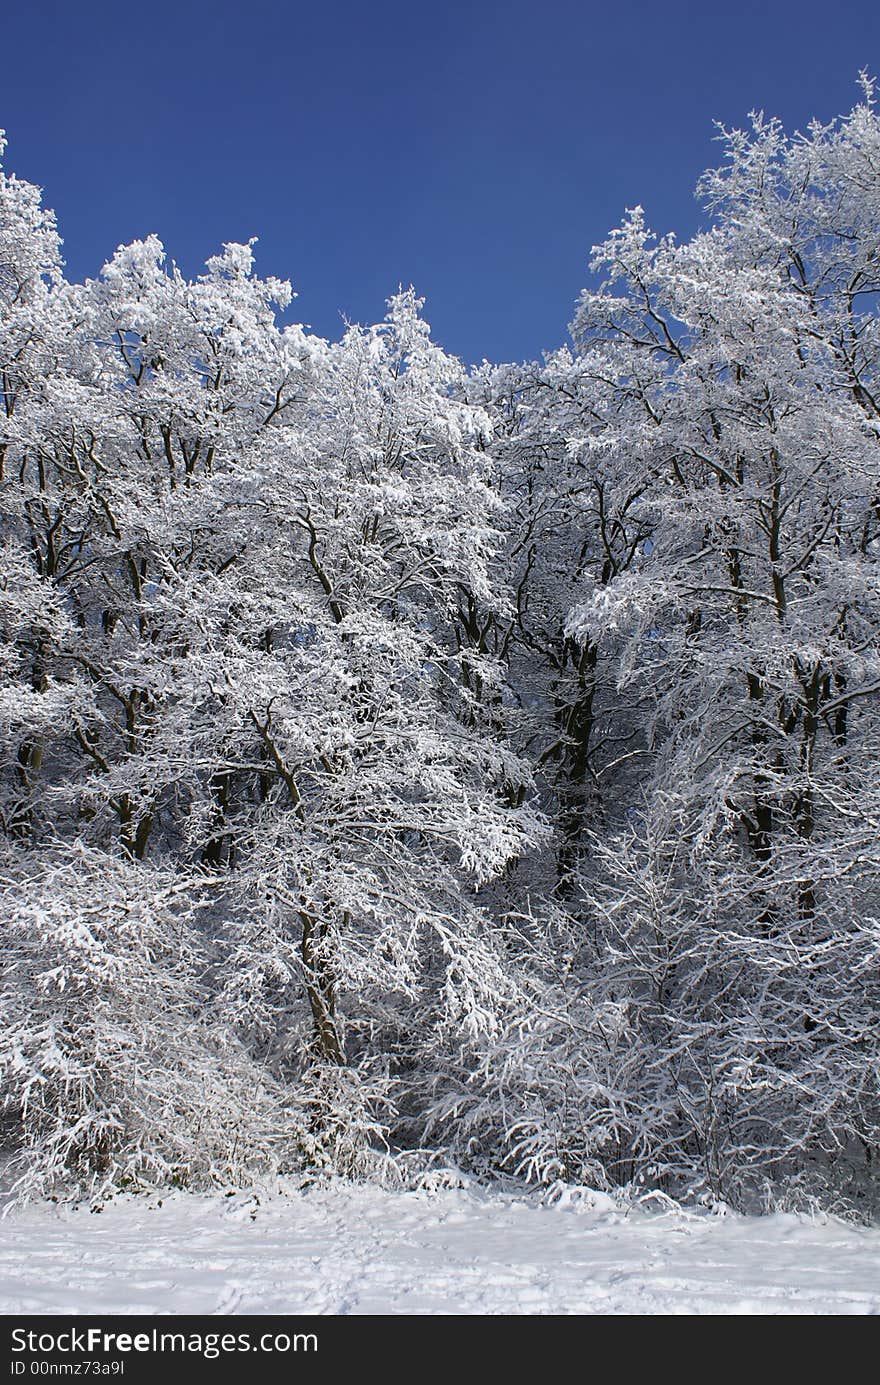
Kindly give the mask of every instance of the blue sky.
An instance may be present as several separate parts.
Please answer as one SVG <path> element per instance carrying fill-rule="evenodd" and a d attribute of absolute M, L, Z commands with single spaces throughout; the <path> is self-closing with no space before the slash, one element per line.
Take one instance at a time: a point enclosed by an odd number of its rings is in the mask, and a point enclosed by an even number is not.
<path fill-rule="evenodd" d="M 118 244 L 155 231 L 185 272 L 193 275 L 222 242 L 256 236 L 259 270 L 293 279 L 298 317 L 326 335 L 338 335 L 342 318 L 377 321 L 397 283 L 413 283 L 424 297 L 436 340 L 469 360 L 529 358 L 563 342 L 592 245 L 617 223 L 624 208 L 641 202 L 655 228 L 687 235 L 701 222 L 691 190 L 702 169 L 717 158 L 712 119 L 741 125 L 752 107 L 781 116 L 791 127 L 844 112 L 857 100 L 856 76 L 862 66 L 880 77 L 880 5 L 873 0 L 664 3 L 545 0 L 401 2 L 397 0 L 287 0 L 157 0 L 142 6 L 91 0 L 8 4 L 0 29 L 0 125 L 8 131 L 7 168 L 42 185 L 59 218 L 70 277 L 92 275 Z"/>

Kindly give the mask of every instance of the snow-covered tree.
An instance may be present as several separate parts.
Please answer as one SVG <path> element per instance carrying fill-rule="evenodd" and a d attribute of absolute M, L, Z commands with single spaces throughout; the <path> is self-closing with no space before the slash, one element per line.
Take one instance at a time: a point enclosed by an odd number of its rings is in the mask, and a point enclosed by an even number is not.
<path fill-rule="evenodd" d="M 876 1194 L 880 1061 L 880 800 L 873 780 L 880 755 L 880 127 L 869 80 L 852 114 L 794 137 L 757 115 L 748 131 L 721 131 L 725 160 L 700 183 L 709 225 L 685 244 L 652 235 L 639 208 L 593 254 L 598 281 L 580 297 L 571 345 L 530 364 L 466 368 L 434 344 L 413 290 L 397 292 L 383 321 L 328 342 L 284 321 L 291 286 L 256 274 L 253 244 L 228 244 L 188 281 L 153 236 L 122 248 L 85 284 L 65 281 L 56 226 L 33 186 L 0 174 L 0 897 L 6 923 L 0 1068 L 7 1134 L 33 1189 L 244 1180 L 308 1166 L 361 1173 L 404 1151 L 539 1180 L 649 1185 L 750 1202 L 814 1196 L 866 1206 Z"/>
<path fill-rule="evenodd" d="M 577 605 L 569 616 L 568 633 L 585 643 L 624 630 L 617 685 L 650 693 L 654 704 L 645 733 L 654 754 L 642 794 L 628 805 L 633 822 L 610 846 L 598 844 L 607 883 L 587 886 L 589 907 L 605 921 L 612 994 L 627 994 L 635 1009 L 650 1079 L 642 1101 L 659 1125 L 632 1138 L 651 1167 L 662 1168 L 672 1139 L 678 1158 L 728 1194 L 755 1178 L 847 1163 L 869 1170 L 878 1135 L 877 912 L 880 901 L 874 793 L 869 769 L 878 755 L 878 468 L 876 314 L 880 204 L 876 174 L 880 126 L 868 101 L 843 120 L 788 140 L 777 123 L 756 118 L 751 133 L 725 133 L 726 165 L 702 181 L 715 224 L 686 245 L 651 238 L 637 210 L 596 254 L 607 283 L 583 296 L 574 330 L 587 363 L 610 341 L 622 367 L 618 378 L 644 405 L 643 423 L 621 435 L 620 447 L 644 452 L 651 535 L 647 559 Z"/>
<path fill-rule="evenodd" d="M 463 368 L 433 345 L 412 291 L 393 298 L 386 321 L 374 329 L 351 328 L 335 346 L 276 323 L 273 306 L 290 303 L 289 286 L 255 277 L 251 246 L 228 245 L 193 284 L 166 262 L 156 237 L 120 249 L 96 279 L 76 287 L 60 280 L 51 220 L 11 181 L 8 240 L 23 248 L 9 297 L 28 297 L 29 328 L 7 312 L 10 360 L 39 349 L 39 369 L 9 368 L 4 450 L 6 693 L 10 774 L 5 815 L 10 836 L 50 881 L 70 849 L 108 853 L 140 879 L 138 861 L 192 883 L 195 874 L 214 879 L 213 902 L 193 924 L 209 954 L 213 1023 L 232 1034 L 323 1128 L 338 1128 L 334 1091 L 369 1135 L 370 1113 L 359 1115 L 355 1076 L 377 1074 L 386 1104 L 403 1083 L 417 1135 L 420 1076 L 461 1033 L 491 1028 L 497 1006 L 512 983 L 474 891 L 543 833 L 528 801 L 529 767 L 480 728 L 452 629 L 459 583 L 500 605 L 491 574 L 497 504 L 489 484 L 488 419 L 463 400 Z M 47 936 L 34 964 L 11 971 L 24 1011 L 34 1004 Z M 157 998 L 166 982 L 166 953 L 155 950 Z M 501 665 L 485 659 L 482 678 L 502 683 Z M 74 984 L 54 1002 L 63 1009 L 77 1004 Z M 512 804 L 499 789 L 514 780 L 523 790 Z M 8 1097 L 25 1121 L 18 1087 Z"/>

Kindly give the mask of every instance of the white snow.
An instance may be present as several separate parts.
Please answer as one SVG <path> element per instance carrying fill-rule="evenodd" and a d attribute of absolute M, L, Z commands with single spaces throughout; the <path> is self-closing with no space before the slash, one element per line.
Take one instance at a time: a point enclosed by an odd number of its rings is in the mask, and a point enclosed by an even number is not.
<path fill-rule="evenodd" d="M 625 1212 L 600 1195 L 553 1207 L 521 1195 L 453 1189 L 431 1194 L 338 1186 L 259 1201 L 243 1194 L 225 1198 L 176 1194 L 169 1198 L 127 1198 L 108 1204 L 100 1214 L 48 1204 L 14 1212 L 0 1224 L 0 1313 L 81 1314 L 875 1314 L 880 1313 L 880 1229 L 782 1214 L 760 1218 L 642 1209 Z"/>

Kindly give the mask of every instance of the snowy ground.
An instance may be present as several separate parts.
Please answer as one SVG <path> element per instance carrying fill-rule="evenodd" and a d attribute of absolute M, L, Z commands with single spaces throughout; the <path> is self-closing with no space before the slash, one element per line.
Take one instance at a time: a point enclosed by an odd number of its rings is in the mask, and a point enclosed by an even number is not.
<path fill-rule="evenodd" d="M 374 1314 L 880 1314 L 880 1233 L 830 1220 L 821 1223 L 782 1214 L 762 1219 L 643 1211 L 623 1213 L 605 1200 L 549 1208 L 524 1197 L 451 1191 L 432 1195 L 346 1187 L 257 1202 L 240 1195 L 227 1199 L 177 1195 L 163 1201 L 131 1198 L 108 1206 L 98 1215 L 46 1205 L 15 1213 L 0 1224 L 0 1313 Z"/>

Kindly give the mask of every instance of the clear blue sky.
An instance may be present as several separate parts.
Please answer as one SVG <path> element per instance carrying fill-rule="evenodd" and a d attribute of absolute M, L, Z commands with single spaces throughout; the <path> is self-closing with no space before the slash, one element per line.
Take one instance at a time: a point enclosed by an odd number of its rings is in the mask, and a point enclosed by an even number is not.
<path fill-rule="evenodd" d="M 857 98 L 856 75 L 861 66 L 880 77 L 880 5 L 877 0 L 673 2 L 570 0 L 436 1 L 156 0 L 142 5 L 94 0 L 8 0 L 0 27 L 0 125 L 8 130 L 7 168 L 42 185 L 59 218 L 70 276 L 93 275 L 117 244 L 156 231 L 185 272 L 193 275 L 223 241 L 259 236 L 258 267 L 294 281 L 297 316 L 325 334 L 338 335 L 341 316 L 373 322 L 400 281 L 423 293 L 436 340 L 469 360 L 526 358 L 563 342 L 590 249 L 638 201 L 656 228 L 688 234 L 700 221 L 691 190 L 702 169 L 716 158 L 712 120 L 742 124 L 752 107 L 780 115 L 792 127 L 847 111 Z"/>

